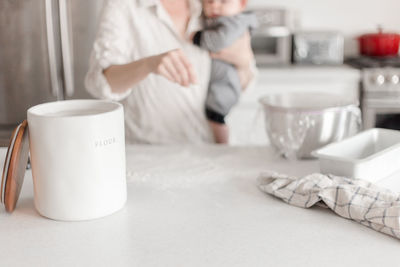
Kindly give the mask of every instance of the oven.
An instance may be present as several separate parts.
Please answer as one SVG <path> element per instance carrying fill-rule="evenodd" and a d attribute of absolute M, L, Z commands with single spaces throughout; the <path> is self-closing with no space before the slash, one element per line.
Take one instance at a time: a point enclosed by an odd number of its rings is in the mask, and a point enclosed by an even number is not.
<path fill-rule="evenodd" d="M 376 127 L 400 130 L 400 66 L 398 67 L 388 67 L 368 68 L 362 69 L 362 79 L 361 86 L 362 90 L 361 95 L 361 104 L 363 116 L 363 124 L 365 129 Z"/>
<path fill-rule="evenodd" d="M 358 56 L 360 57 L 348 58 L 345 62 L 349 65 L 362 70 L 362 78 L 360 84 L 360 101 L 363 119 L 363 128 L 366 129 L 376 127 L 400 130 L 400 56 L 390 57 L 378 57 Z"/>
<path fill-rule="evenodd" d="M 261 9 L 253 10 L 259 22 L 259 27 L 253 30 L 252 33 L 251 45 L 255 56 L 256 62 L 258 66 L 275 65 L 283 65 L 290 64 L 291 60 L 292 39 L 289 25 L 290 25 L 290 11 L 283 9 L 264 8 L 266 9 Z"/>

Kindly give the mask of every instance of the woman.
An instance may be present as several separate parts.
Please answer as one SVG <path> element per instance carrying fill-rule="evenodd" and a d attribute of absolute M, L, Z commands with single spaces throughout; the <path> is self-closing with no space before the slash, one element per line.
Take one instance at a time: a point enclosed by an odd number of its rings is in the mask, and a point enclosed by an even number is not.
<path fill-rule="evenodd" d="M 201 28 L 201 3 L 197 0 L 108 0 L 104 6 L 86 80 L 86 88 L 96 97 L 121 101 L 125 109 L 126 143 L 196 143 L 213 142 L 213 136 L 207 124 L 204 112 L 204 104 L 208 85 L 210 68 L 210 55 L 191 44 L 191 35 Z M 253 55 L 250 46 L 250 37 L 245 35 L 230 47 L 212 56 L 231 63 L 236 66 L 240 75 L 242 87 L 247 86 L 252 76 Z"/>

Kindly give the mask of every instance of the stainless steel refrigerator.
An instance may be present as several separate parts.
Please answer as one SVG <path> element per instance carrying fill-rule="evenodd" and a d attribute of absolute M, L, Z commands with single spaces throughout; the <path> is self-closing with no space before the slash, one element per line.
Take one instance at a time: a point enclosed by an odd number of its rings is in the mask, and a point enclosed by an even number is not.
<path fill-rule="evenodd" d="M 87 71 L 89 58 L 96 32 L 98 20 L 104 0 L 0 0 L 0 145 L 6 145 L 13 128 L 26 117 L 26 111 L 29 107 L 41 103 L 58 100 L 82 98 L 91 98 L 84 88 L 84 78 Z"/>

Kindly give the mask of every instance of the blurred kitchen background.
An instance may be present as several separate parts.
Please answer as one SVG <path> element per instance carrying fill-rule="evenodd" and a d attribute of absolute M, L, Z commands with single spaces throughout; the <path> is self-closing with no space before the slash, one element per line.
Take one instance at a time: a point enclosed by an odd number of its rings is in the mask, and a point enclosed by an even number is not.
<path fill-rule="evenodd" d="M 227 120 L 231 129 L 231 143 L 236 145 L 247 144 L 267 144 L 268 140 L 265 133 L 261 110 L 258 101 L 261 96 L 278 92 L 328 92 L 359 101 L 362 109 L 364 129 L 376 126 L 400 129 L 400 120 L 396 114 L 400 112 L 400 60 L 398 54 L 382 54 L 378 56 L 361 55 L 358 37 L 362 36 L 371 38 L 394 37 L 387 42 L 396 43 L 396 35 L 386 36 L 387 33 L 400 33 L 400 22 L 398 12 L 400 8 L 400 0 L 365 1 L 361 0 L 306 0 L 249 0 L 248 9 L 257 12 L 261 25 L 253 34 L 252 44 L 259 70 L 258 78 L 254 87 L 243 94 L 240 102 L 231 113 Z M 10 134 L 13 128 L 26 117 L 26 109 L 36 104 L 56 100 L 82 98 L 90 98 L 84 87 L 83 80 L 87 70 L 89 57 L 96 31 L 98 17 L 104 0 L 1 0 L 0 8 L 0 145 L 7 145 Z M 364 55 L 375 51 L 364 51 Z"/>
<path fill-rule="evenodd" d="M 294 0 L 249 0 L 249 8 L 276 7 L 280 7 L 288 10 L 294 13 L 294 30 L 335 30 L 341 32 L 345 37 L 345 55 L 353 55 L 358 53 L 357 42 L 355 38 L 358 35 L 376 30 L 377 25 L 381 25 L 387 30 L 391 32 L 400 32 L 400 22 L 398 12 L 400 8 L 400 1 L 394 0 L 371 1 L 355 0 Z"/>

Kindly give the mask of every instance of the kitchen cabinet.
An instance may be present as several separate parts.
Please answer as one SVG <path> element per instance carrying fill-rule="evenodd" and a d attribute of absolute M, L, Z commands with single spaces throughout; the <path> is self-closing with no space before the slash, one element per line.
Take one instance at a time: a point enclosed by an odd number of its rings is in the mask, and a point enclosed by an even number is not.
<path fill-rule="evenodd" d="M 144 266 L 148 267 L 183 266 L 241 266 L 326 266 L 398 266 L 399 240 L 377 232 L 355 222 L 339 217 L 330 210 L 317 207 L 306 209 L 294 207 L 260 191 L 257 187 L 256 179 L 260 171 L 268 169 L 293 175 L 304 175 L 318 170 L 317 161 L 287 161 L 276 156 L 269 147 L 235 147 L 210 145 L 206 146 L 127 146 L 128 199 L 124 208 L 112 215 L 96 220 L 77 222 L 63 222 L 50 220 L 42 217 L 35 211 L 33 201 L 33 188 L 30 170 L 26 175 L 19 202 L 13 214 L 7 214 L 0 209 L 0 252 L 1 266 Z M 5 149 L 0 149 L 0 162 L 4 157 Z"/>
<path fill-rule="evenodd" d="M 264 128 L 264 120 L 261 107 L 258 102 L 259 98 L 271 94 L 285 92 L 313 92 L 337 94 L 342 96 L 347 99 L 353 99 L 358 102 L 359 96 L 359 85 L 361 77 L 360 71 L 356 69 L 346 66 L 294 66 L 278 68 L 260 68 L 255 82 L 248 90 L 243 93 L 239 102 L 227 117 L 227 123 L 230 128 L 230 140 L 232 145 L 253 145 L 268 144 L 268 140 Z"/>

